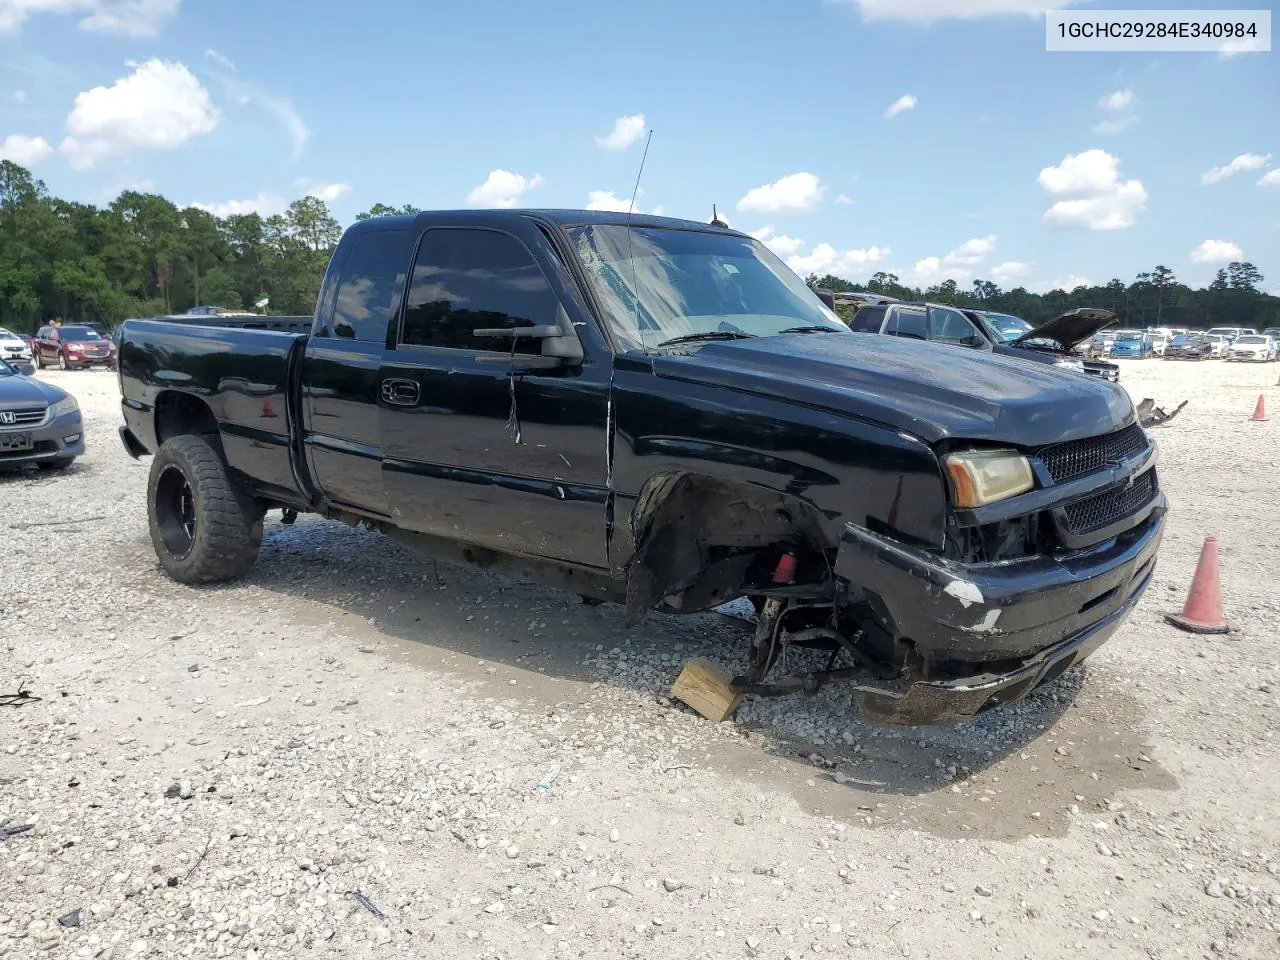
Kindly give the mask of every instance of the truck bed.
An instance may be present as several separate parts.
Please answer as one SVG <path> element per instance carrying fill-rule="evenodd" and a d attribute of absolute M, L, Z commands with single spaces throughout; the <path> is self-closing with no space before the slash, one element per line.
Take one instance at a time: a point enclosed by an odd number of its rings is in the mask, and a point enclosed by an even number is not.
<path fill-rule="evenodd" d="M 265 497 L 291 502 L 308 502 L 307 485 L 297 469 L 293 448 L 299 398 L 297 374 L 307 333 L 247 327 L 241 317 L 192 318 L 124 321 L 117 334 L 123 412 L 127 428 L 148 452 L 154 453 L 166 437 L 192 418 L 202 417 L 219 433 L 228 464 Z"/>

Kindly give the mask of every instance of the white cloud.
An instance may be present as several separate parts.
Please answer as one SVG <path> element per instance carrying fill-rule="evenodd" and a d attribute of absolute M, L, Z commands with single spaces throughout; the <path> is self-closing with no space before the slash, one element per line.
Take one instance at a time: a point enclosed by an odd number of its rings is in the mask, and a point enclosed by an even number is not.
<path fill-rule="evenodd" d="M 1132 126 L 1139 119 L 1135 114 L 1118 118 L 1108 118 L 1100 121 L 1092 127 L 1092 132 L 1101 135 L 1112 135 L 1120 133 Z"/>
<path fill-rule="evenodd" d="M 608 150 L 623 150 L 640 139 L 644 135 L 645 125 L 645 118 L 643 114 L 621 116 L 615 120 L 612 131 L 603 137 L 599 136 L 595 138 L 598 146 Z"/>
<path fill-rule="evenodd" d="M 227 72 L 210 71 L 223 86 L 227 94 L 241 106 L 257 106 L 272 115 L 284 130 L 292 145 L 292 159 L 297 160 L 303 152 L 311 136 L 311 130 L 296 108 L 291 99 L 271 92 L 265 91 L 235 75 L 236 65 L 228 58 L 212 48 L 206 48 L 204 56 Z"/>
<path fill-rule="evenodd" d="M 1271 154 L 1262 155 L 1254 153 L 1246 153 L 1237 156 L 1225 165 L 1212 168 L 1204 173 L 1201 178 L 1203 183 L 1212 184 L 1220 182 L 1240 172 L 1256 170 L 1267 166 L 1271 159 Z"/>
<path fill-rule="evenodd" d="M 1259 186 L 1266 187 L 1275 186 L 1280 187 L 1280 168 L 1270 171 L 1260 178 L 1257 184 Z"/>
<path fill-rule="evenodd" d="M 304 179 L 297 181 L 297 186 L 304 191 L 307 195 L 315 197 L 327 203 L 335 201 L 350 191 L 351 185 L 345 182 L 325 183 Z"/>
<path fill-rule="evenodd" d="M 992 234 L 985 237 L 975 238 L 968 240 L 946 255 L 942 262 L 946 265 L 953 267 L 973 267 L 980 263 L 994 251 L 996 246 L 997 236 Z"/>
<path fill-rule="evenodd" d="M 825 190 L 818 177 L 808 172 L 798 172 L 783 177 L 772 183 L 752 188 L 737 203 L 738 211 L 765 213 L 794 212 L 809 210 L 818 204 L 822 198 Z"/>
<path fill-rule="evenodd" d="M 924 285 L 939 277 L 941 270 L 941 260 L 936 256 L 930 256 L 918 260 L 907 274 L 907 282 L 917 285 Z"/>
<path fill-rule="evenodd" d="M 0 141 L 0 160 L 7 160 L 27 168 L 33 167 L 48 157 L 54 151 L 49 143 L 41 137 L 33 137 L 20 134 L 10 134 Z"/>
<path fill-rule="evenodd" d="M 1043 168 L 1039 175 L 1039 183 L 1051 196 L 1060 197 L 1043 216 L 1045 222 L 1059 226 L 1103 230 L 1122 229 L 1132 226 L 1145 207 L 1148 194 L 1139 180 L 1120 180 L 1118 159 L 1105 151 L 1095 148 L 1076 155 L 1067 155 L 1059 165 Z"/>
<path fill-rule="evenodd" d="M 1228 59 L 1244 53 L 1253 52 L 1260 52 L 1264 50 L 1262 37 L 1249 37 L 1249 38 L 1226 40 L 1219 48 L 1219 56 L 1223 59 Z"/>
<path fill-rule="evenodd" d="M 854 204 L 856 201 L 847 194 L 841 193 L 836 197 L 835 202 L 843 205 Z"/>
<path fill-rule="evenodd" d="M 787 264 L 798 275 L 805 276 L 811 273 L 822 275 L 830 273 L 847 279 L 865 274 L 870 266 L 883 261 L 890 253 L 889 248 L 873 246 L 865 249 L 851 249 L 840 251 L 827 243 L 820 243 L 807 255 L 795 254 L 787 258 Z"/>
<path fill-rule="evenodd" d="M 1098 104 L 1104 111 L 1119 112 L 1127 109 L 1134 103 L 1134 92 L 1128 88 L 1114 91 L 1100 98 Z"/>
<path fill-rule="evenodd" d="M 1032 267 L 1028 263 L 1016 261 L 1005 261 L 991 268 L 990 273 L 994 281 L 1005 282 L 1022 278 L 1030 274 Z"/>
<path fill-rule="evenodd" d="M 31 16 L 41 14 L 73 14 L 82 16 L 79 25 L 81 29 L 133 37 L 151 37 L 157 34 L 161 25 L 178 11 L 180 0 L 0 0 L 0 34 L 15 31 Z"/>
<path fill-rule="evenodd" d="M 218 51 L 212 48 L 206 48 L 204 52 L 205 58 L 213 62 L 224 69 L 230 72 L 236 72 L 236 66 L 234 62 Z"/>
<path fill-rule="evenodd" d="M 1189 253 L 1190 261 L 1197 264 L 1223 264 L 1233 262 L 1243 261 L 1244 255 L 1240 246 L 1234 242 L 1218 240 L 1206 240 Z"/>
<path fill-rule="evenodd" d="M 1002 15 L 1039 15 L 1050 9 L 1063 9 L 1083 2 L 1083 0 L 1060 0 L 1056 2 L 1041 0 L 836 0 L 836 2 L 855 3 L 865 20 L 892 20 L 926 24 L 948 19 L 972 19 Z"/>
<path fill-rule="evenodd" d="M 194 202 L 189 205 L 206 211 L 219 218 L 252 213 L 258 213 L 265 218 L 282 212 L 287 208 L 287 203 L 277 195 L 264 191 L 253 198 L 244 200 L 234 200 L 217 203 L 206 203 Z"/>
<path fill-rule="evenodd" d="M 498 208 L 515 208 L 525 192 L 542 184 L 542 177 L 536 174 L 530 178 L 502 169 L 495 169 L 489 173 L 485 181 L 480 185 L 471 190 L 467 197 L 467 201 L 471 206 Z"/>
<path fill-rule="evenodd" d="M 88 169 L 104 156 L 141 150 L 175 149 L 196 137 L 209 134 L 218 126 L 220 116 L 207 91 L 185 65 L 177 62 L 152 59 L 136 67 L 133 73 L 109 87 L 97 87 L 79 94 L 66 122 L 68 134 L 59 147 L 77 169 Z"/>
<path fill-rule="evenodd" d="M 884 115 L 886 119 L 891 119 L 900 113 L 914 109 L 918 101 L 914 95 L 907 94 L 900 97 L 891 104 L 886 110 Z"/>
<path fill-rule="evenodd" d="M 1088 278 L 1068 274 L 1065 278 L 1046 281 L 1039 281 L 1031 284 L 1029 288 L 1031 292 L 1043 294 L 1056 290 L 1068 292 L 1080 286 L 1093 286 Z"/>
<path fill-rule="evenodd" d="M 763 243 L 779 256 L 784 258 L 798 254 L 805 244 L 803 240 L 782 234 L 777 234 L 772 226 L 766 226 L 758 230 L 751 232 L 751 236 Z"/>
<path fill-rule="evenodd" d="M 591 190 L 588 195 L 588 201 L 585 210 L 598 211 L 625 212 L 640 213 L 639 206 L 633 208 L 630 198 L 617 196 L 612 191 L 598 190 Z"/>

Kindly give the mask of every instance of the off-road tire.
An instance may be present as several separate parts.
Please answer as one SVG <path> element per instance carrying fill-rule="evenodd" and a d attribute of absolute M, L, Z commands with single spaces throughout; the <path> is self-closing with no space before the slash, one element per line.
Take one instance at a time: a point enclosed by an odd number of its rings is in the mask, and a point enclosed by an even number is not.
<path fill-rule="evenodd" d="M 233 580 L 245 574 L 256 560 L 263 531 L 264 505 L 249 495 L 231 476 L 225 461 L 204 437 L 193 435 L 181 435 L 165 440 L 153 459 L 148 482 L 148 524 L 153 546 L 163 569 L 174 579 L 185 584 L 205 584 Z M 181 504 L 189 504 L 190 526 L 183 523 Z"/>

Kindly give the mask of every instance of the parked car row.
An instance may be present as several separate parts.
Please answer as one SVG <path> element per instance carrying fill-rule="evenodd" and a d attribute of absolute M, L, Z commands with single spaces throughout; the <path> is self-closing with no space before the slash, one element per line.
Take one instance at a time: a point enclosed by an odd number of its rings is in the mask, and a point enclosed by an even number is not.
<path fill-rule="evenodd" d="M 847 323 L 852 331 L 931 341 L 1049 364 L 1079 373 L 1087 373 L 1116 382 L 1120 369 L 1114 364 L 1087 359 L 1073 352 L 1079 344 L 1086 342 L 1101 327 L 1116 320 L 1110 311 L 1083 308 L 1070 311 L 1035 329 L 1021 318 L 1012 315 L 922 302 L 865 302 Z"/>
<path fill-rule="evenodd" d="M 1106 330 L 1098 332 L 1082 349 L 1086 356 L 1094 358 L 1143 359 L 1154 356 L 1169 359 L 1230 359 L 1263 361 L 1280 359 L 1280 328 L 1269 327 L 1260 334 L 1251 328 L 1217 327 L 1202 332 L 1182 329 L 1159 328 L 1151 330 Z"/>

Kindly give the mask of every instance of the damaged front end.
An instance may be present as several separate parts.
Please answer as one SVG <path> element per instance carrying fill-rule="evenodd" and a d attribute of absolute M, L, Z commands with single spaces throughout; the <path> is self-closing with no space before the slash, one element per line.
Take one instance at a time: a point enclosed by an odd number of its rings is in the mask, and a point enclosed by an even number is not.
<path fill-rule="evenodd" d="M 1034 489 L 986 507 L 951 510 L 945 549 L 934 550 L 849 522 L 830 564 L 830 600 L 818 595 L 813 584 L 787 583 L 795 564 L 781 555 L 773 587 L 761 592 L 749 668 L 731 684 L 733 692 L 768 697 L 815 690 L 832 681 L 850 681 L 853 698 L 869 721 L 903 724 L 960 723 L 993 706 L 1016 701 L 1086 658 L 1115 632 L 1150 582 L 1168 508 L 1155 473 L 1155 447 L 1136 424 L 1110 435 L 1049 446 L 1028 454 L 1037 479 Z M 819 646 L 831 651 L 825 670 L 774 677 L 788 646 Z"/>

